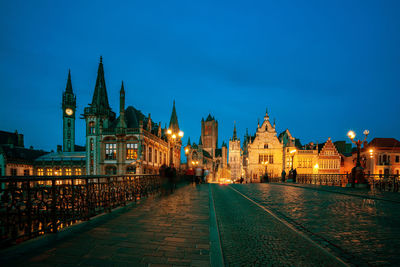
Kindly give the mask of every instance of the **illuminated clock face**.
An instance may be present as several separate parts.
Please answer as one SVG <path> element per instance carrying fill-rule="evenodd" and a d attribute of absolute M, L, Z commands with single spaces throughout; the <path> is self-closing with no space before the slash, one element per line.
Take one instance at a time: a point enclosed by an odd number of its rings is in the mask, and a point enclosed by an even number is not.
<path fill-rule="evenodd" d="M 69 116 L 71 116 L 73 114 L 73 110 L 69 108 L 68 107 L 65 111 L 65 113 Z"/>

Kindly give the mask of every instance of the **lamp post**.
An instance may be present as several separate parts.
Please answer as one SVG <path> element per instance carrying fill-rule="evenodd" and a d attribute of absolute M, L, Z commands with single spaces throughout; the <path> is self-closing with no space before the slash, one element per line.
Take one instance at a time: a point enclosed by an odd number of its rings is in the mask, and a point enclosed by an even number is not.
<path fill-rule="evenodd" d="M 170 165 L 174 163 L 174 153 L 175 147 L 177 142 L 180 142 L 180 139 L 183 137 L 184 133 L 178 129 L 176 130 L 171 128 L 167 130 L 167 135 L 169 136 L 170 144 L 171 142 L 170 155 Z"/>
<path fill-rule="evenodd" d="M 365 182 L 364 173 L 364 169 L 361 165 L 360 156 L 361 147 L 362 143 L 366 140 L 369 133 L 369 130 L 364 130 L 363 134 L 365 135 L 364 139 L 362 141 L 360 140 L 355 141 L 354 139 L 356 135 L 354 131 L 350 130 L 347 134 L 352 143 L 356 145 L 357 149 L 357 158 L 356 165 L 352 170 L 352 187 L 355 187 L 355 182 L 357 177 L 357 183 L 362 184 L 366 183 Z"/>

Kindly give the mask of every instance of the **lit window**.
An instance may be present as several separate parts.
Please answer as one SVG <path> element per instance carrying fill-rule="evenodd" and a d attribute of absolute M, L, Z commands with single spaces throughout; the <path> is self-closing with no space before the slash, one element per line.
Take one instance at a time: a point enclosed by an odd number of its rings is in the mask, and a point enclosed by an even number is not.
<path fill-rule="evenodd" d="M 43 168 L 38 168 L 37 171 L 37 175 L 39 176 L 43 176 L 44 175 L 44 171 Z"/>
<path fill-rule="evenodd" d="M 66 170 L 65 168 L 65 172 L 66 176 L 71 176 L 72 172 L 71 168 L 67 168 Z"/>
<path fill-rule="evenodd" d="M 51 168 L 47 168 L 46 171 L 46 175 L 48 176 L 52 176 L 53 174 L 53 170 Z"/>
<path fill-rule="evenodd" d="M 82 175 L 81 169 L 80 168 L 76 168 L 75 171 L 75 175 L 79 175 L 77 176 Z"/>
<path fill-rule="evenodd" d="M 114 143 L 106 143 L 105 146 L 105 159 L 108 160 L 115 160 L 116 158 L 116 144 Z"/>
<path fill-rule="evenodd" d="M 125 146 L 127 146 L 127 154 L 126 159 L 129 160 L 135 160 L 137 159 L 138 145 L 137 143 L 129 143 Z"/>
<path fill-rule="evenodd" d="M 62 174 L 62 169 L 60 168 L 56 168 L 54 173 L 56 177 L 57 176 L 61 176 Z"/>

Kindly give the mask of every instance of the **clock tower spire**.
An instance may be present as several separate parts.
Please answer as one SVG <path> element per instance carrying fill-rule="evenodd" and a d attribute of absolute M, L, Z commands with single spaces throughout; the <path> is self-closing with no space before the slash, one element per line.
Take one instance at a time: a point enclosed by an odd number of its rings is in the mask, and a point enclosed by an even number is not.
<path fill-rule="evenodd" d="M 63 94 L 62 100 L 63 122 L 63 152 L 73 152 L 75 145 L 75 121 L 76 101 L 76 97 L 72 89 L 71 74 L 69 69 L 67 84 L 65 91 Z"/>

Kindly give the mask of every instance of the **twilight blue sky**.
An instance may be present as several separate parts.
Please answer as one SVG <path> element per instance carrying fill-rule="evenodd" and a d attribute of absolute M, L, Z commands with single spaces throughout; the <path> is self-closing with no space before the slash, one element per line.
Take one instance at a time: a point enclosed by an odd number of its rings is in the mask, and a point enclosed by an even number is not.
<path fill-rule="evenodd" d="M 188 136 L 197 143 L 200 133 L 200 121 L 210 113 L 219 120 L 219 145 L 230 138 L 235 120 L 241 138 L 248 127 L 250 133 L 254 133 L 258 118 L 262 119 L 267 106 L 272 119 L 276 118 L 278 132 L 288 129 L 304 143 L 325 141 L 329 136 L 334 140 L 344 140 L 350 128 L 360 134 L 367 127 L 371 132 L 369 140 L 375 137 L 393 137 L 400 139 L 400 1 L 337 0 L 333 1 L 214 1 L 48 1 L 2 1 L 0 3 L 0 130 L 13 131 L 17 130 L 25 135 L 25 145 L 50 150 L 62 143 L 62 123 L 61 96 L 66 84 L 68 69 L 71 69 L 73 89 L 77 96 L 78 114 L 82 113 L 93 95 L 99 56 L 103 57 L 109 100 L 113 110 L 117 113 L 121 80 L 125 83 L 127 105 L 133 105 L 164 125 L 169 122 L 173 99 L 175 99 L 181 129 L 185 132 L 184 144 Z M 84 120 L 77 119 L 76 144 L 84 144 Z"/>

